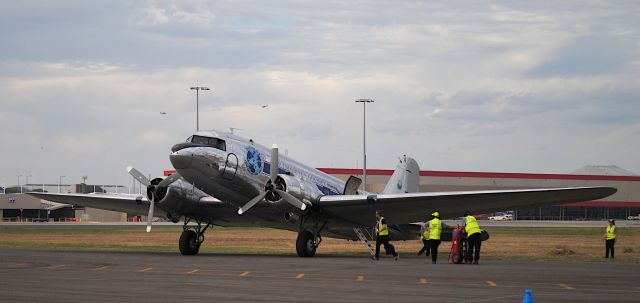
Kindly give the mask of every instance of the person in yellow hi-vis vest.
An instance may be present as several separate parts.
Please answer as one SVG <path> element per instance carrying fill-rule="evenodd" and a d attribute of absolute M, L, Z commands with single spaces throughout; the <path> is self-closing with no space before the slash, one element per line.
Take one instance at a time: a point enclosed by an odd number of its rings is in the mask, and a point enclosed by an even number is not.
<path fill-rule="evenodd" d="M 423 246 L 418 253 L 419 256 L 426 252 L 426 257 L 429 257 L 430 253 L 429 232 L 428 226 L 429 222 L 430 221 L 426 221 L 420 225 L 420 238 L 423 244 Z"/>
<path fill-rule="evenodd" d="M 431 214 L 432 218 L 428 224 L 428 241 L 430 246 L 430 250 L 433 264 L 437 263 L 438 248 L 441 242 L 441 234 L 443 227 L 443 225 L 440 219 L 439 211 L 435 211 L 435 212 Z"/>
<path fill-rule="evenodd" d="M 394 256 L 394 260 L 399 260 L 399 254 L 395 250 L 394 246 L 389 243 L 389 232 L 386 220 L 384 218 L 381 210 L 376 210 L 376 219 L 377 221 L 375 230 L 376 236 L 377 234 L 376 243 L 375 260 L 379 260 L 380 246 L 384 245 L 385 250 L 386 254 L 391 254 Z"/>
<path fill-rule="evenodd" d="M 609 258 L 609 252 L 610 254 L 612 259 L 614 258 L 614 254 L 615 248 L 614 250 L 616 235 L 616 230 L 615 221 L 612 219 L 610 219 L 605 231 L 605 245 L 606 249 L 605 258 Z"/>
<path fill-rule="evenodd" d="M 482 241 L 481 236 L 481 230 L 474 216 L 472 216 L 470 211 L 466 211 L 464 214 L 464 223 L 465 229 L 467 236 L 467 249 L 466 260 L 465 260 L 467 264 L 478 264 L 480 256 L 480 250 Z"/>

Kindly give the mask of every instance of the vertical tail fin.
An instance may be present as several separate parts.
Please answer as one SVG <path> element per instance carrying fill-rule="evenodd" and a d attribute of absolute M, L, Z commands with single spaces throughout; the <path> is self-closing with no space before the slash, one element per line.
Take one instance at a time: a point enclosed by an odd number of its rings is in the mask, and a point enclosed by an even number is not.
<path fill-rule="evenodd" d="M 418 192 L 419 188 L 419 176 L 420 168 L 416 161 L 412 158 L 405 156 L 403 156 L 397 166 L 393 174 L 381 194 L 410 193 Z"/>

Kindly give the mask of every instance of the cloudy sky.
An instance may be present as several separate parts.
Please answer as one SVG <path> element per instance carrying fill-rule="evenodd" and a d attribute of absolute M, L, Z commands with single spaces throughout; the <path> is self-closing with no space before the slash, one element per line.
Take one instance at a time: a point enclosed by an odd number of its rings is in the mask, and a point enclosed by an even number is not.
<path fill-rule="evenodd" d="M 167 157 L 172 145 L 187 138 L 195 129 L 195 94 L 188 88 L 197 83 L 213 89 L 200 95 L 201 129 L 238 127 L 237 133 L 267 145 L 276 142 L 293 157 L 317 167 L 354 167 L 362 165 L 362 105 L 353 102 L 358 98 L 373 98 L 375 103 L 367 107 L 368 168 L 393 168 L 399 154 L 414 156 L 424 170 L 566 173 L 588 164 L 614 164 L 640 174 L 640 2 L 631 1 L 339 1 L 66 1 L 3 1 L 0 5 L 0 135 L 2 139 L 0 184 L 17 184 L 18 175 L 31 175 L 30 183 L 57 183 L 60 175 L 66 175 L 64 182 L 81 182 L 81 175 L 88 175 L 87 183 L 132 183 L 124 168 L 129 164 L 155 176 L 172 167 Z"/>

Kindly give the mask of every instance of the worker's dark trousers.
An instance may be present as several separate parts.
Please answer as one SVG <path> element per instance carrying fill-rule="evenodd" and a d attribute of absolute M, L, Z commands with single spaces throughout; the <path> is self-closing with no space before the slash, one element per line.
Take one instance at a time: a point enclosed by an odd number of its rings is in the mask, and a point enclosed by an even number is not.
<path fill-rule="evenodd" d="M 426 256 L 429 256 L 430 252 L 430 247 L 429 240 L 423 239 L 422 238 L 423 246 L 419 252 L 418 251 L 418 255 L 420 255 L 426 251 Z"/>
<path fill-rule="evenodd" d="M 467 255 L 466 257 L 467 263 L 476 262 L 478 261 L 480 257 L 481 239 L 481 233 L 476 233 L 468 237 L 467 248 Z M 474 251 L 475 249 L 475 253 L 474 255 Z"/>
<path fill-rule="evenodd" d="M 438 252 L 438 248 L 441 243 L 441 241 L 439 240 L 435 240 L 431 239 L 430 241 L 429 239 L 431 254 L 433 264 L 434 263 L 436 263 L 437 259 Z"/>
<path fill-rule="evenodd" d="M 391 254 L 395 257 L 397 254 L 393 245 L 390 244 L 388 239 L 388 235 L 381 236 L 379 235 L 376 240 L 376 246 L 375 259 L 379 259 L 380 248 L 381 244 L 384 245 L 385 251 L 387 255 Z"/>
<path fill-rule="evenodd" d="M 609 258 L 609 253 L 611 254 L 611 258 L 614 258 L 614 254 L 615 248 L 614 250 L 615 243 L 615 239 L 611 239 L 609 240 L 605 240 L 606 244 L 606 253 L 605 257 L 608 258 Z"/>

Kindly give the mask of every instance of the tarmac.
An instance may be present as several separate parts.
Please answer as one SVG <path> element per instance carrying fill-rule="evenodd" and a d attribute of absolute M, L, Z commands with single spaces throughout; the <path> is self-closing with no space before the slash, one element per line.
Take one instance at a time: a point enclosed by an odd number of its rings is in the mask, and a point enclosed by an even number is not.
<path fill-rule="evenodd" d="M 0 300 L 8 302 L 63 302 L 80 301 L 103 302 L 148 302 L 190 301 L 255 302 L 386 302 L 521 302 L 526 289 L 532 289 L 534 302 L 637 302 L 640 294 L 639 265 L 604 262 L 576 263 L 480 261 L 479 265 L 447 264 L 445 253 L 436 265 L 425 258 L 415 256 L 394 261 L 388 257 L 375 261 L 361 257 L 319 255 L 312 258 L 288 256 L 217 254 L 202 254 L 195 256 L 185 256 L 169 252 L 130 252 L 0 248 Z"/>

